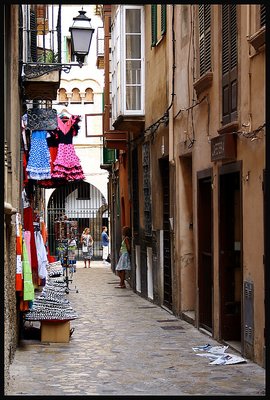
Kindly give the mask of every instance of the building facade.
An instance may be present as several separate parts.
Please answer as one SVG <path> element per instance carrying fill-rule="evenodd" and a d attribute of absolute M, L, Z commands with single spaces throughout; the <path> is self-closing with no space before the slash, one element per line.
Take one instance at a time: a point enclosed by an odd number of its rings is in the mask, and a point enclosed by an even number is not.
<path fill-rule="evenodd" d="M 130 207 L 130 223 L 133 235 L 131 282 L 134 290 L 146 298 L 166 308 L 218 340 L 229 344 L 245 356 L 264 366 L 265 362 L 265 284 L 264 245 L 265 236 L 264 189 L 265 152 L 265 31 L 266 13 L 264 5 L 176 5 L 112 5 L 111 10 L 110 36 L 111 58 L 104 71 L 109 68 L 111 89 L 111 119 L 104 133 L 105 147 L 118 149 L 120 142 L 122 147 L 117 153 L 117 162 L 111 163 L 110 185 L 120 206 L 118 210 L 111 208 L 112 218 L 123 215 L 123 210 Z M 123 170 L 120 165 L 123 159 L 128 160 L 128 170 Z M 116 168 L 119 178 L 114 180 Z M 254 229 L 256 229 L 256 245 L 254 241 Z"/>
<path fill-rule="evenodd" d="M 4 5 L 3 16 L 4 44 L 3 48 L 4 56 L 4 83 L 3 94 L 5 99 L 3 112 L 4 120 L 4 166 L 3 170 L 4 182 L 3 193 L 4 191 L 4 222 L 3 226 L 4 248 L 3 288 L 4 310 L 3 320 L 4 332 L 4 363 L 5 367 L 4 371 L 5 383 L 9 370 L 9 366 L 13 358 L 16 349 L 18 338 L 18 323 L 17 302 L 16 293 L 14 289 L 15 284 L 16 264 L 16 240 L 15 217 L 17 211 L 20 207 L 21 199 L 20 187 L 21 181 L 20 154 L 20 147 L 17 145 L 20 140 L 21 91 L 19 83 L 20 70 L 19 67 L 19 9 L 17 5 Z"/>
<path fill-rule="evenodd" d="M 44 285 L 44 279 L 39 272 L 39 264 L 35 239 L 35 231 L 42 232 L 42 245 L 46 251 L 47 261 L 51 261 L 50 247 L 56 236 L 50 242 L 50 233 L 48 225 L 48 204 L 50 199 L 54 209 L 50 212 L 67 212 L 67 218 L 74 219 L 74 208 L 80 208 L 79 212 L 86 226 L 97 216 L 89 211 L 98 210 L 99 225 L 95 233 L 98 242 L 102 229 L 102 225 L 108 223 L 107 190 L 107 171 L 100 169 L 103 153 L 103 73 L 101 69 L 103 60 L 103 29 L 98 6 L 87 6 L 88 15 L 93 18 L 94 34 L 89 63 L 85 59 L 85 65 L 80 69 L 71 50 L 71 39 L 68 31 L 78 10 L 78 5 L 67 6 L 41 4 L 3 5 L 3 49 L 4 69 L 3 102 L 4 157 L 3 173 L 4 179 L 4 272 L 3 276 L 4 310 L 4 346 L 5 386 L 9 383 L 9 366 L 24 334 L 23 312 L 29 309 L 36 290 Z M 49 185 L 49 179 L 31 176 L 26 169 L 29 165 L 30 153 L 36 149 L 32 140 L 35 132 L 55 129 L 57 118 L 64 108 L 71 114 L 81 115 L 81 131 L 74 141 L 74 146 L 86 175 L 84 180 L 71 184 L 65 180 L 61 185 Z M 65 199 L 62 192 L 67 188 L 71 189 Z M 26 236 L 28 240 L 27 245 L 31 253 L 26 254 Z M 27 278 L 25 264 L 29 267 Z M 97 256 L 102 254 L 98 246 Z M 55 204 L 52 198 L 60 202 Z"/>

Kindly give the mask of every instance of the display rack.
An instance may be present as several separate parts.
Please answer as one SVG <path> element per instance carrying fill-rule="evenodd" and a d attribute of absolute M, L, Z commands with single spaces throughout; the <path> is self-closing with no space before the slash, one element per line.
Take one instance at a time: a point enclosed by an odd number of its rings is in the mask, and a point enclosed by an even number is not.
<path fill-rule="evenodd" d="M 69 257 L 69 244 L 72 239 L 76 240 L 77 234 L 77 221 L 71 221 L 67 219 L 67 216 L 64 216 L 54 222 L 54 227 L 55 237 L 57 242 L 58 258 L 61 262 L 64 274 L 64 280 L 66 284 L 66 293 L 69 293 L 70 290 L 74 290 L 78 293 L 75 285 L 75 289 L 70 289 L 69 285 L 73 280 L 73 274 L 75 266 L 70 262 Z"/>
<path fill-rule="evenodd" d="M 63 270 L 64 277 L 64 281 L 66 284 L 66 291 L 67 295 L 71 290 L 75 290 L 77 294 L 78 293 L 78 289 L 76 289 L 76 285 L 74 289 L 71 289 L 68 284 L 73 282 L 73 274 L 74 266 L 70 264 L 69 263 L 68 251 L 70 239 L 58 239 L 57 242 L 58 254 L 58 258 L 61 262 Z"/>

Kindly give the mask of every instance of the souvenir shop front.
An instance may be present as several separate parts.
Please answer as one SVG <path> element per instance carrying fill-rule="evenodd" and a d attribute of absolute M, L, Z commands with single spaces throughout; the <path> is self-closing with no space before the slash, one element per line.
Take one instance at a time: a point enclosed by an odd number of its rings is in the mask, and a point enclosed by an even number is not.
<path fill-rule="evenodd" d="M 45 206 L 45 189 L 50 188 L 63 188 L 67 185 L 78 184 L 83 181 L 85 177 L 82 169 L 81 162 L 76 153 L 73 143 L 73 137 L 78 135 L 81 119 L 80 115 L 71 115 L 66 112 L 58 113 L 53 109 L 46 106 L 42 109 L 42 101 L 37 107 L 29 108 L 21 118 L 21 145 L 23 180 L 21 213 L 16 213 L 16 252 L 17 258 L 16 281 L 16 289 L 18 308 L 20 312 L 22 335 L 26 314 L 32 311 L 36 301 L 37 293 L 41 292 L 47 286 L 49 276 L 48 272 L 55 263 L 63 269 L 63 256 L 67 254 L 70 266 L 76 264 L 76 243 L 78 231 L 77 221 L 69 221 L 63 215 L 53 222 L 56 235 L 55 239 L 65 244 L 65 248 L 52 255 L 48 240 L 48 230 L 46 225 Z M 40 320 L 55 319 L 55 315 L 48 311 L 46 305 L 39 305 Z M 72 320 L 60 310 L 60 303 L 58 303 L 58 319 Z M 60 228 L 60 224 L 64 224 L 65 229 Z M 35 313 L 35 319 L 39 318 Z"/>

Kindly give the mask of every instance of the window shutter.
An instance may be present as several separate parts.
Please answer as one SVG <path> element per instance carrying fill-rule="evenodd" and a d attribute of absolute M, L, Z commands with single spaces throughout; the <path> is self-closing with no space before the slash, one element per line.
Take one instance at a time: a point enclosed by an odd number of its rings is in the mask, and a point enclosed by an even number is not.
<path fill-rule="evenodd" d="M 261 4 L 260 7 L 260 25 L 261 27 L 265 25 L 266 23 L 266 8 L 265 4 Z"/>
<path fill-rule="evenodd" d="M 237 59 L 238 55 L 237 40 L 237 10 L 236 5 L 231 5 L 227 4 L 222 6 L 222 96 L 222 103 L 223 101 L 222 109 L 223 125 L 228 124 L 237 118 L 237 66 L 238 62 Z"/>
<path fill-rule="evenodd" d="M 36 15 L 34 11 L 32 10 L 30 10 L 30 31 L 31 49 L 31 60 L 32 62 L 36 62 L 37 60 L 37 26 Z"/>
<path fill-rule="evenodd" d="M 151 27 L 152 41 L 151 46 L 153 47 L 156 45 L 157 41 L 157 5 L 155 4 L 153 5 L 151 5 Z"/>
<path fill-rule="evenodd" d="M 164 35 L 166 32 L 166 4 L 162 4 L 161 7 L 161 35 Z"/>
<path fill-rule="evenodd" d="M 199 58 L 200 76 L 211 70 L 211 5 L 199 5 Z"/>

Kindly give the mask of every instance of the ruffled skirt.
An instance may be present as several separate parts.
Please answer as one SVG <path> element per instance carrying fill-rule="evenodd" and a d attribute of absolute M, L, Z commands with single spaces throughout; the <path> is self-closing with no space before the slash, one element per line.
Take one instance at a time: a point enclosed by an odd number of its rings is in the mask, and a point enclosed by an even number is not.
<path fill-rule="evenodd" d="M 29 179 L 38 180 L 51 179 L 51 169 L 50 164 L 51 158 L 46 139 L 47 132 L 43 131 L 33 131 L 31 140 L 31 144 L 28 161 L 26 169 Z"/>
<path fill-rule="evenodd" d="M 58 149 L 57 156 L 53 164 L 53 171 L 51 174 L 52 178 L 60 178 L 65 179 L 68 181 L 72 181 L 83 180 L 85 177 L 78 157 L 75 152 L 73 144 L 67 144 L 59 143 Z"/>

